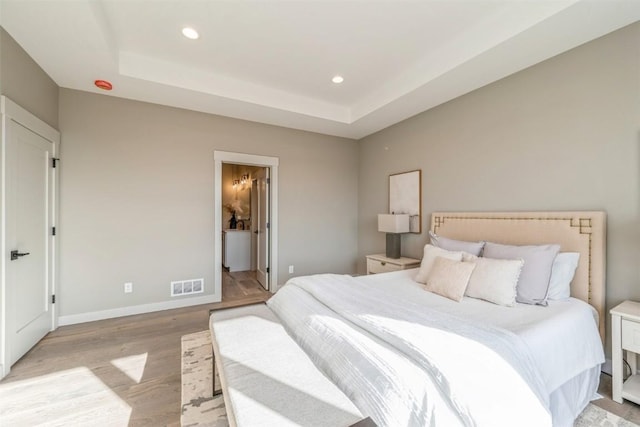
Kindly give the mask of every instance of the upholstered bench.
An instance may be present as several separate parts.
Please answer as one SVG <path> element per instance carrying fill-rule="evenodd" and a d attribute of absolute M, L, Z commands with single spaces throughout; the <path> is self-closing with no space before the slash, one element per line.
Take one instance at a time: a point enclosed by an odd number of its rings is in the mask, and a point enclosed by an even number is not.
<path fill-rule="evenodd" d="M 359 411 L 343 392 L 320 372 L 306 354 L 287 333 L 275 315 L 263 303 L 248 306 L 212 311 L 210 322 L 215 365 L 224 395 L 224 400 L 230 425 L 245 426 L 348 426 L 361 422 L 363 417 Z"/>

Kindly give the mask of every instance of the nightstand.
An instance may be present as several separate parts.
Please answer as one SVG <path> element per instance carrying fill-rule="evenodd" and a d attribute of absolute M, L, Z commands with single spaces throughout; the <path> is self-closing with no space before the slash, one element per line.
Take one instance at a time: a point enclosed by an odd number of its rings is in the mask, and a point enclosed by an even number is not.
<path fill-rule="evenodd" d="M 393 258 L 389 258 L 382 254 L 366 255 L 367 263 L 367 274 L 373 274 L 389 272 L 415 268 L 419 267 L 421 261 L 413 258 L 403 257 L 395 259 Z"/>
<path fill-rule="evenodd" d="M 634 402 L 640 404 L 640 375 L 636 373 L 637 365 L 636 355 L 640 352 L 640 303 L 631 301 L 626 301 L 610 310 L 612 321 L 612 388 L 613 400 L 619 403 L 623 403 L 623 398 Z M 627 361 L 631 369 L 631 376 L 623 383 L 624 372 L 623 357 L 623 351 L 626 351 Z"/>

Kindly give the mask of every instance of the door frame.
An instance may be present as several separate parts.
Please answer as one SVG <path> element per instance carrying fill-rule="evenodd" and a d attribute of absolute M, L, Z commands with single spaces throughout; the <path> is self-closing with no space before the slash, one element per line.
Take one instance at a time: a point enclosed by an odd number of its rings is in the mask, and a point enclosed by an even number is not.
<path fill-rule="evenodd" d="M 222 300 L 222 224 L 220 220 L 222 216 L 222 163 L 229 163 L 270 168 L 270 183 L 269 200 L 271 214 L 269 224 L 270 239 L 269 244 L 269 269 L 268 290 L 273 293 L 278 289 L 278 174 L 279 158 L 273 157 L 215 150 L 214 155 L 214 298 L 217 303 Z"/>
<path fill-rule="evenodd" d="M 9 122 L 13 121 L 44 138 L 53 144 L 53 156 L 58 158 L 60 139 L 60 133 L 55 129 L 5 96 L 0 96 L 0 125 L 1 129 L 0 140 L 0 237 L 0 289 L 0 379 L 6 376 L 10 371 L 8 342 L 7 340 L 8 330 L 6 298 L 7 292 L 6 271 L 8 258 L 6 218 L 6 189 L 8 184 L 6 173 L 6 139 Z M 52 294 L 57 293 L 58 277 L 58 244 L 55 236 L 50 235 L 50 254 L 49 263 Z M 52 170 L 51 186 L 52 210 L 51 216 L 52 225 L 56 226 L 59 213 L 58 168 Z M 58 327 L 58 314 L 55 303 L 51 305 L 52 331 Z"/>

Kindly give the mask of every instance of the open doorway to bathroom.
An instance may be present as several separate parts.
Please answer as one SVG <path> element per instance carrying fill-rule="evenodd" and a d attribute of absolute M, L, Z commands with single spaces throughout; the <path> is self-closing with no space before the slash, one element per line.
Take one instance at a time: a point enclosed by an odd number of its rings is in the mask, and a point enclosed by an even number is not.
<path fill-rule="evenodd" d="M 219 219 L 222 223 L 222 300 L 225 301 L 261 295 L 268 290 L 268 245 L 269 235 L 267 226 L 269 222 L 268 177 L 269 169 L 265 167 L 230 163 L 222 163 L 222 214 Z"/>
<path fill-rule="evenodd" d="M 277 281 L 277 183 L 278 158 L 216 151 L 214 155 L 215 163 L 215 271 L 214 292 L 219 301 L 229 302 L 258 300 L 266 300 L 275 289 Z"/>

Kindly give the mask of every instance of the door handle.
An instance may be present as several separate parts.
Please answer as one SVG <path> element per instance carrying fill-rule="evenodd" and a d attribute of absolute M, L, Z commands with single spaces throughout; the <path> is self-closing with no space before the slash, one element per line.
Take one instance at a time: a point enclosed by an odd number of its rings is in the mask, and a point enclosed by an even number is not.
<path fill-rule="evenodd" d="M 16 260 L 20 257 L 21 257 L 31 254 L 29 253 L 19 253 L 19 251 L 18 250 L 14 250 L 10 252 L 11 260 Z"/>

